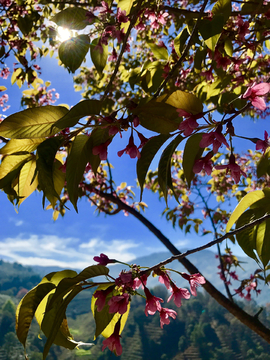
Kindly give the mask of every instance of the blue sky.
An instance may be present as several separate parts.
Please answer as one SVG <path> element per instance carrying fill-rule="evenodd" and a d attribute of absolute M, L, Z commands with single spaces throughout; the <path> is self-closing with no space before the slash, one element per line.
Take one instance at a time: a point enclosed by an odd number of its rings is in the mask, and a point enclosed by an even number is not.
<path fill-rule="evenodd" d="M 141 224 L 131 216 L 126 217 L 123 213 L 113 216 L 93 215 L 94 208 L 85 199 L 79 202 L 79 213 L 77 214 L 71 205 L 64 218 L 60 218 L 54 223 L 52 219 L 52 212 L 43 210 L 41 194 L 33 193 L 21 206 L 17 214 L 12 205 L 7 199 L 4 193 L 0 192 L 1 205 L 0 210 L 1 225 L 0 242 L 0 257 L 9 261 L 15 261 L 28 265 L 52 265 L 73 268 L 83 268 L 93 263 L 93 256 L 103 252 L 111 257 L 128 262 L 136 257 L 146 255 L 151 253 L 164 251 L 164 246 Z M 163 201 L 159 201 L 155 195 L 145 191 L 143 201 L 147 203 L 149 207 L 146 211 L 146 217 L 151 221 L 180 249 L 190 249 L 212 240 L 211 236 L 201 238 L 192 233 L 187 236 L 179 230 L 174 230 L 161 214 L 165 206 Z M 57 104 L 67 103 L 71 106 L 76 104 L 80 99 L 80 94 L 74 92 L 72 77 L 65 69 L 59 67 L 56 59 L 47 58 L 41 61 L 42 77 L 45 81 L 49 80 L 60 96 Z M 116 183 L 124 181 L 131 185 L 136 186 L 136 162 L 124 154 L 120 159 L 116 153 L 125 147 L 127 141 L 125 140 L 120 143 L 112 144 L 109 153 L 109 159 L 114 167 L 113 176 Z M 268 120 L 261 120 L 255 125 L 251 119 L 239 117 L 236 122 L 236 133 L 246 136 L 250 136 L 262 138 Z M 20 98 L 21 90 L 15 85 L 11 87 L 9 79 L 1 82 L 8 90 L 10 108 L 5 114 L 5 116 L 20 110 Z M 240 139 L 238 145 L 240 150 L 248 144 Z M 236 254 L 244 255 L 239 248 L 235 248 Z M 12 58 L 8 66 L 12 69 Z M 252 149 L 256 146 L 250 143 Z M 156 164 L 151 168 L 155 168 Z"/>

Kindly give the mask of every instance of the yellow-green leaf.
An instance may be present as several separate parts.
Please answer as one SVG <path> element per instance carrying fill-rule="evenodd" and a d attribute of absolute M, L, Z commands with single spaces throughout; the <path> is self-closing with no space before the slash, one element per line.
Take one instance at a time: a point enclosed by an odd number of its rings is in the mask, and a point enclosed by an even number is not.
<path fill-rule="evenodd" d="M 195 96 L 194 94 L 186 92 L 179 90 L 177 90 L 170 94 L 163 95 L 158 98 L 157 97 L 157 102 L 164 102 L 176 108 L 181 109 L 185 111 L 194 115 L 199 113 L 203 111 L 203 105 L 200 99 Z"/>
<path fill-rule="evenodd" d="M 35 150 L 39 144 L 45 140 L 45 138 L 37 138 L 35 139 L 12 139 L 4 146 L 0 149 L 0 154 L 12 154 L 22 152 L 29 152 L 29 153 Z"/>
<path fill-rule="evenodd" d="M 13 139 L 25 139 L 40 138 L 49 136 L 54 135 L 57 131 L 51 127 L 55 122 L 64 116 L 68 111 L 65 107 L 59 106 L 53 106 L 49 105 L 47 106 L 39 107 L 27 109 L 16 113 L 11 115 L 4 119 L 0 125 L 0 136 Z"/>
<path fill-rule="evenodd" d="M 227 224 L 226 228 L 226 232 L 229 232 L 232 227 L 234 224 L 243 213 L 253 204 L 257 201 L 264 198 L 265 197 L 265 193 L 261 190 L 257 190 L 252 192 L 251 192 L 244 196 L 234 210 Z"/>
<path fill-rule="evenodd" d="M 19 206 L 26 198 L 32 194 L 34 190 L 36 190 L 38 183 L 37 177 L 35 176 L 36 166 L 36 161 L 34 158 L 29 161 L 25 163 L 20 172 L 18 185 L 14 188 L 18 195 L 20 199 L 18 203 Z"/>

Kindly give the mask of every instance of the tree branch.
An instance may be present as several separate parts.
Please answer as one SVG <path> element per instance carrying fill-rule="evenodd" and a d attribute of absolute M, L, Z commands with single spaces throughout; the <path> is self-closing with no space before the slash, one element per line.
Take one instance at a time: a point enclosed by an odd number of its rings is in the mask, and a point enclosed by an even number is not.
<path fill-rule="evenodd" d="M 140 213 L 137 210 L 122 202 L 118 197 L 111 194 L 104 193 L 98 189 L 92 188 L 92 191 L 102 197 L 116 204 L 121 208 L 125 210 L 136 218 L 150 230 L 165 246 L 186 269 L 192 274 L 201 272 L 184 256 L 204 249 L 224 240 L 228 237 L 234 235 L 267 219 L 270 218 L 270 215 L 265 216 L 236 230 L 229 232 L 222 237 L 207 244 L 208 246 L 204 246 L 187 252 L 183 254 L 172 244 L 168 238 Z M 247 313 L 236 304 L 232 302 L 212 285 L 206 278 L 206 283 L 202 285 L 205 290 L 222 306 L 226 309 L 245 325 L 255 332 L 270 344 L 270 330 L 255 317 L 252 316 Z"/>
<path fill-rule="evenodd" d="M 101 99 L 103 101 L 110 90 L 115 79 L 125 50 L 129 35 L 130 35 L 131 31 L 135 24 L 137 19 L 137 15 L 141 8 L 141 7 L 143 0 L 139 0 L 137 5 L 132 16 L 131 17 L 130 24 L 128 28 L 127 32 L 123 41 L 120 53 L 117 59 L 117 60 L 114 71 L 107 86 Z"/>
<path fill-rule="evenodd" d="M 161 91 L 165 86 L 169 80 L 173 77 L 173 75 L 176 70 L 182 63 L 187 55 L 189 50 L 192 45 L 192 43 L 193 39 L 196 34 L 199 25 L 205 9 L 208 2 L 208 0 L 205 0 L 199 13 L 198 19 L 195 24 L 187 44 L 180 58 L 177 62 L 173 67 L 167 76 L 154 95 L 155 98 L 159 95 Z"/>

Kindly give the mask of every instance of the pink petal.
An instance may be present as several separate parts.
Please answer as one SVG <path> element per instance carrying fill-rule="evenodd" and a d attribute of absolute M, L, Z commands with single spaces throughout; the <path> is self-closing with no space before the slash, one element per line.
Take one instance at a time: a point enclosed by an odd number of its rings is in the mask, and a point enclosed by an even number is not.
<path fill-rule="evenodd" d="M 261 83 L 259 84 L 258 84 L 253 87 L 252 88 L 252 92 L 254 95 L 261 96 L 267 94 L 270 90 L 270 85 L 267 83 Z"/>
<path fill-rule="evenodd" d="M 251 102 L 252 102 L 252 105 L 260 110 L 264 111 L 266 109 L 266 105 L 264 100 L 262 100 L 264 99 L 256 96 Z"/>

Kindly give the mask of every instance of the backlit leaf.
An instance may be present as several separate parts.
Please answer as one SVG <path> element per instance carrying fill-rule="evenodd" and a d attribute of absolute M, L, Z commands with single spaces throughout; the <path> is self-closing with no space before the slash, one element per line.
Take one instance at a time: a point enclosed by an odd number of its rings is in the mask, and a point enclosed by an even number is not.
<path fill-rule="evenodd" d="M 89 41 L 89 37 L 86 35 L 82 34 L 67 40 L 62 43 L 61 44 L 58 50 L 59 58 L 62 62 L 68 69 L 70 71 L 73 73 L 80 67 L 89 49 L 90 44 Z"/>
<path fill-rule="evenodd" d="M 171 159 L 174 152 L 179 144 L 179 143 L 185 138 L 180 135 L 178 135 L 166 148 L 163 152 L 160 159 L 158 167 L 158 182 L 163 193 L 166 202 L 167 204 L 167 201 L 168 187 L 172 188 L 171 183 Z"/>
<path fill-rule="evenodd" d="M 38 146 L 37 151 L 37 160 L 38 182 L 40 187 L 44 194 L 50 202 L 54 204 L 54 199 L 55 197 L 60 200 L 59 195 L 56 190 L 54 183 L 55 161 L 55 157 L 57 152 L 63 141 L 63 137 L 53 137 L 46 140 Z"/>
<path fill-rule="evenodd" d="M 100 75 L 101 75 L 105 67 L 107 62 L 108 52 L 108 46 L 100 43 L 100 38 L 97 38 L 92 41 L 90 49 L 91 58 L 95 67 Z"/>
<path fill-rule="evenodd" d="M 143 146 L 141 153 L 141 157 L 138 159 L 137 164 L 137 175 L 141 190 L 140 201 L 142 198 L 143 188 L 145 180 L 146 175 L 148 171 L 150 165 L 154 157 L 163 144 L 170 138 L 170 135 L 165 134 L 161 134 L 161 135 L 156 136 L 149 139 L 147 143 Z"/>
<path fill-rule="evenodd" d="M 50 283 L 41 283 L 28 292 L 23 298 L 20 302 L 17 308 L 16 313 L 16 330 L 17 336 L 19 340 L 23 345 L 25 347 L 26 340 L 30 326 L 38 306 L 44 297 L 54 288 L 55 288 L 54 284 Z"/>
<path fill-rule="evenodd" d="M 186 44 L 187 40 L 189 37 L 189 33 L 187 27 L 185 27 L 174 40 L 174 47 L 177 54 L 180 57 L 183 51 Z"/>
<path fill-rule="evenodd" d="M 15 188 L 16 191 L 20 199 L 18 203 L 19 206 L 27 197 L 31 195 L 34 190 L 36 190 L 38 183 L 37 177 L 35 175 L 36 165 L 36 161 L 34 158 L 29 161 L 25 163 L 20 172 L 19 177 L 18 185 Z"/>
<path fill-rule="evenodd" d="M 32 155 L 28 154 L 24 155 L 9 155 L 4 157 L 1 163 L 0 168 L 0 184 L 1 184 L 0 188 L 3 186 L 2 181 L 8 174 L 14 170 L 22 167 L 24 165 L 23 164 L 32 159 Z"/>
<path fill-rule="evenodd" d="M 55 22 L 57 25 L 66 28 L 76 30 L 81 30 L 85 28 L 85 27 L 90 24 L 87 22 L 86 15 L 87 11 L 83 8 L 77 6 L 75 7 L 71 7 L 67 8 L 62 11 L 61 11 L 51 18 L 51 21 Z"/>
<path fill-rule="evenodd" d="M 244 196 L 234 210 L 227 224 L 226 228 L 226 232 L 229 232 L 232 227 L 234 224 L 243 213 L 253 204 L 259 200 L 264 198 L 265 197 L 265 193 L 261 190 L 257 190 L 251 192 Z"/>
<path fill-rule="evenodd" d="M 210 19 L 202 19 L 199 26 L 199 31 L 204 40 L 207 47 L 213 51 L 215 50 L 215 47 L 220 37 L 221 33 L 223 29 L 224 22 L 223 19 L 224 19 L 223 15 L 217 15 Z"/>
<path fill-rule="evenodd" d="M 47 106 L 31 108 L 16 113 L 9 116 L 1 122 L 0 127 L 0 136 L 13 139 L 27 139 L 40 138 L 54 135 L 56 133 L 56 129 L 52 129 L 52 125 L 58 120 L 64 116 L 68 111 L 65 107 L 59 106 L 55 106 L 47 105 Z"/>
<path fill-rule="evenodd" d="M 186 92 L 179 90 L 177 90 L 170 94 L 163 95 L 158 98 L 157 97 L 157 102 L 164 102 L 176 108 L 181 109 L 189 113 L 194 115 L 202 112 L 203 110 L 203 105 L 201 101 L 201 100 L 191 93 Z"/>
<path fill-rule="evenodd" d="M 92 115 L 99 115 L 101 111 L 101 107 L 102 103 L 100 100 L 83 100 L 70 109 L 64 117 L 57 121 L 57 122 L 53 125 L 59 129 L 63 129 L 68 127 L 72 127 L 76 125 L 79 120 L 84 117 Z"/>
<path fill-rule="evenodd" d="M 134 0 L 118 0 L 117 2 L 118 6 L 122 11 L 126 11 L 126 15 L 130 15 L 129 14 L 134 2 Z"/>
<path fill-rule="evenodd" d="M 198 134 L 191 135 L 188 139 L 185 146 L 183 156 L 183 168 L 185 177 L 188 184 L 190 186 L 192 180 L 193 180 L 194 176 L 193 167 L 196 160 L 200 158 L 204 150 L 204 149 L 199 146 L 200 142 L 202 138 L 202 134 L 198 133 Z"/>
<path fill-rule="evenodd" d="M 77 275 L 71 277 L 67 277 L 61 280 L 58 285 L 54 294 L 50 302 L 50 305 L 53 305 L 55 301 L 56 301 L 60 298 L 63 298 L 73 287 L 81 282 L 85 281 L 94 277 L 100 276 L 104 276 L 108 275 L 109 271 L 110 270 L 106 267 L 101 265 L 93 265 L 86 268 L 81 272 Z"/>
<path fill-rule="evenodd" d="M 159 46 L 154 43 L 150 42 L 148 42 L 148 44 L 155 57 L 160 60 L 168 60 L 168 53 L 167 49 L 162 46 Z"/>
<path fill-rule="evenodd" d="M 45 140 L 45 138 L 38 138 L 34 139 L 12 139 L 4 146 L 0 149 L 0 154 L 11 154 L 21 152 L 31 152 L 35 150 L 39 144 Z"/>
<path fill-rule="evenodd" d="M 134 110 L 133 109 L 133 114 L 138 116 L 140 120 L 140 124 L 147 129 L 163 134 L 167 134 L 176 130 L 177 130 L 181 121 L 176 111 L 175 107 L 165 103 L 166 102 L 162 103 L 157 100 L 152 100 L 147 103 L 143 105 L 139 106 Z"/>

